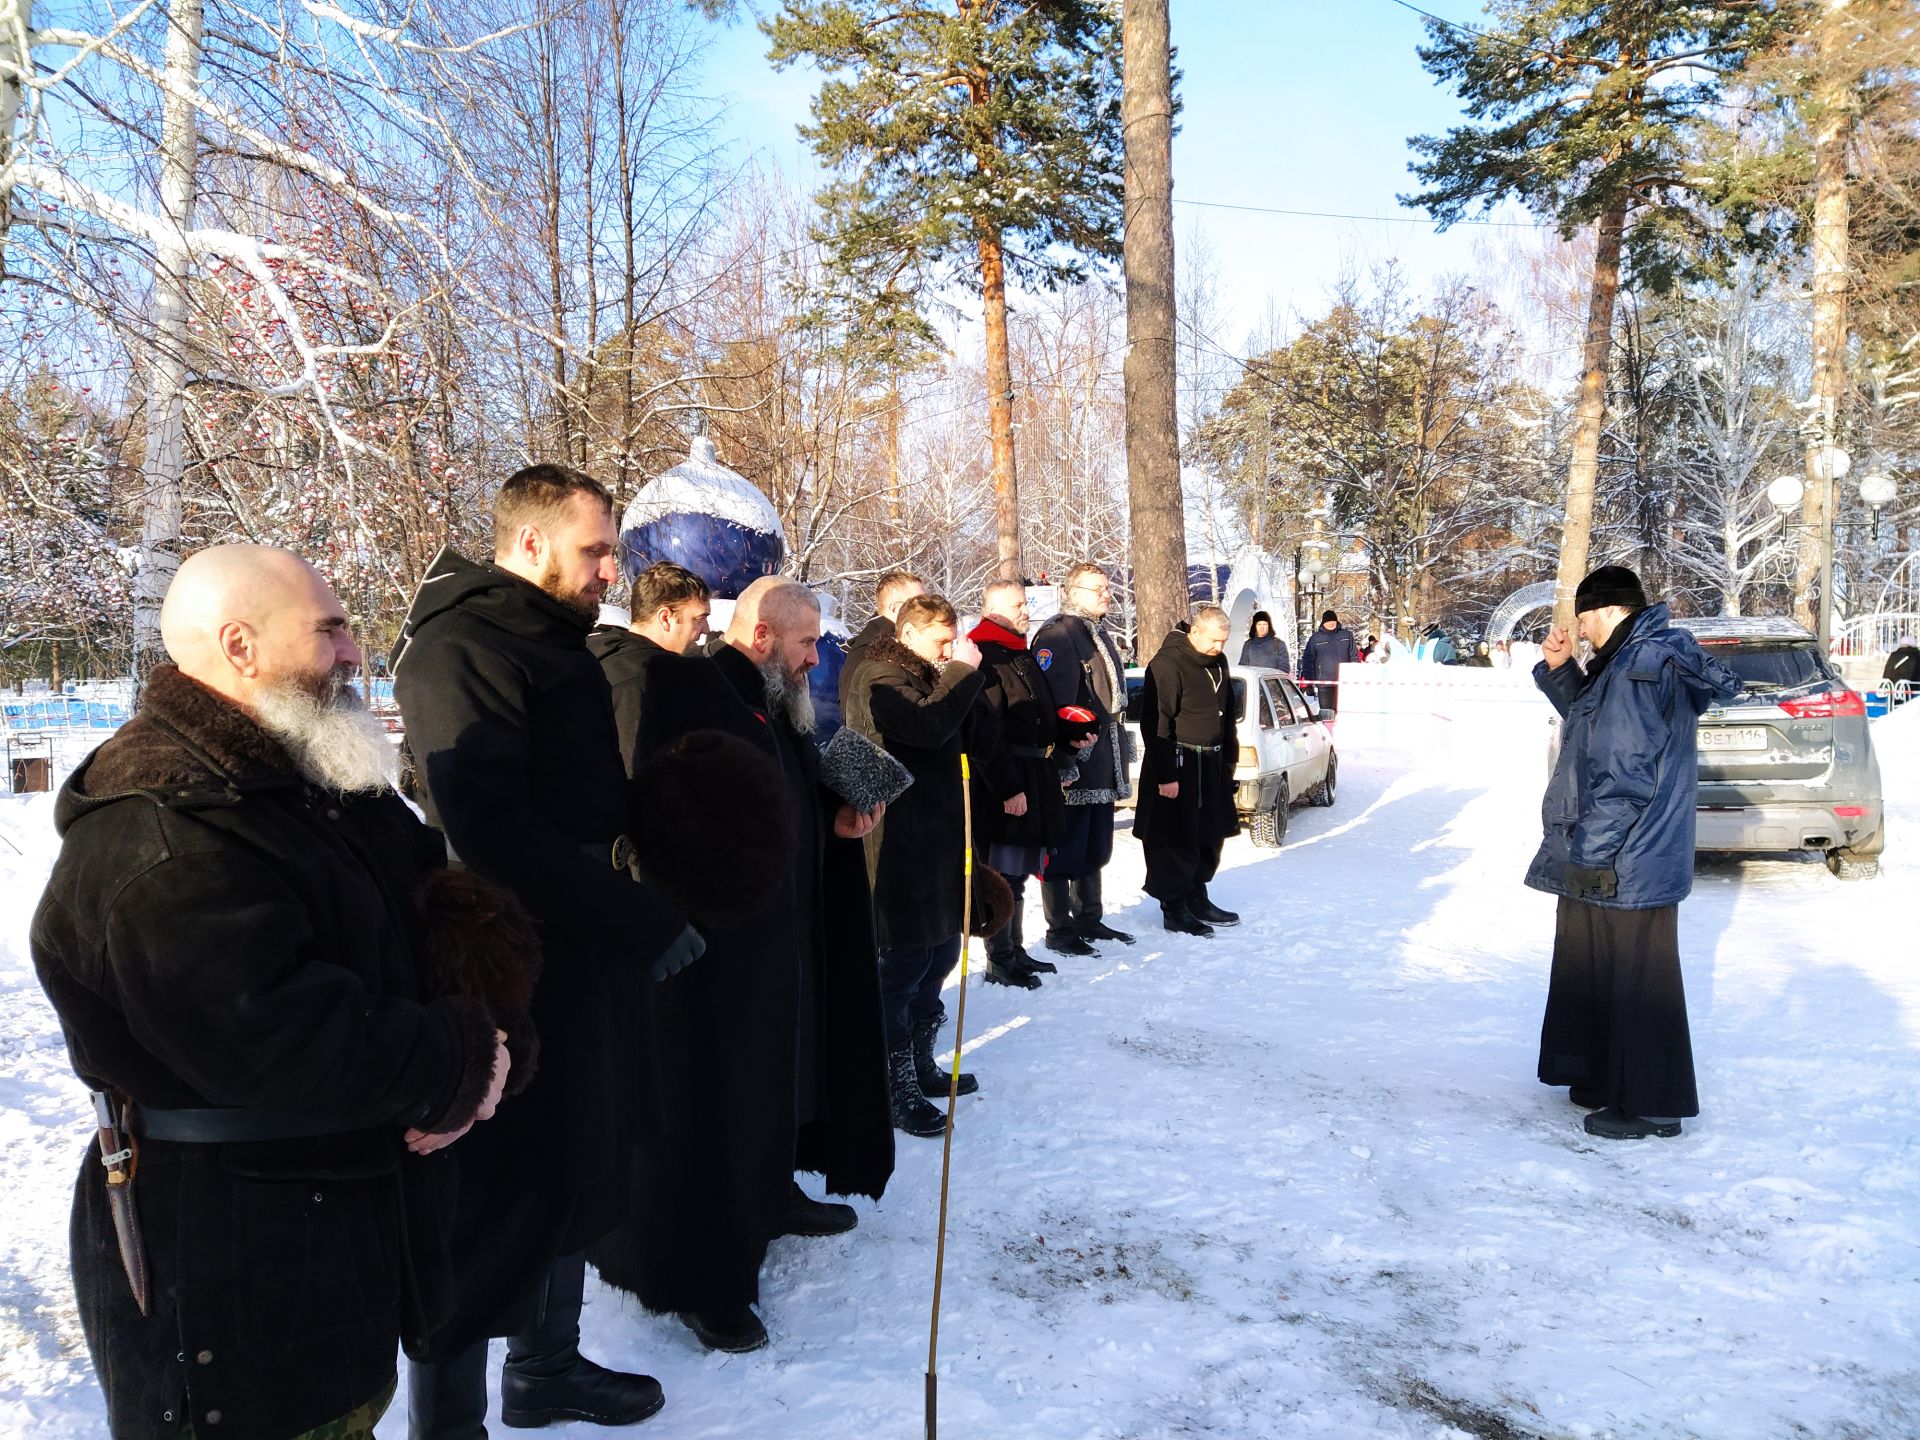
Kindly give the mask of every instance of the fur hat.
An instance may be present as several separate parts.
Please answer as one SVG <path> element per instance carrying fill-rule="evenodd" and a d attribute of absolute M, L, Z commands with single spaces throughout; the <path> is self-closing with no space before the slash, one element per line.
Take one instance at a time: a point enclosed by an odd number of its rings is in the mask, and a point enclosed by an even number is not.
<path fill-rule="evenodd" d="M 530 1004 L 543 962 L 536 926 L 513 894 L 466 869 L 445 868 L 427 874 L 418 887 L 414 902 L 425 923 L 421 959 L 423 989 L 429 998 L 456 996 L 476 1000 L 486 1008 L 496 1027 L 505 1033 L 511 1066 L 505 1094 L 520 1094 L 538 1071 L 539 1040 L 530 1015 Z"/>
<path fill-rule="evenodd" d="M 969 933 L 978 938 L 987 938 L 997 933 L 1008 924 L 1014 914 L 1015 898 L 1007 880 L 991 867 L 976 860 L 972 872 L 972 904 Z"/>
<path fill-rule="evenodd" d="M 851 726 L 842 726 L 824 748 L 821 757 L 821 779 L 826 786 L 863 815 L 881 804 L 891 803 L 913 783 L 912 774 L 903 763 Z"/>
<path fill-rule="evenodd" d="M 729 929 L 761 912 L 776 891 L 767 878 L 794 863 L 794 820 L 775 760 L 750 742 L 716 730 L 696 730 L 681 737 L 648 760 L 634 776 L 636 826 L 632 836 L 642 876 L 667 894 L 699 928 Z"/>
<path fill-rule="evenodd" d="M 1099 727 L 1097 718 L 1092 710 L 1076 705 L 1060 706 L 1056 713 L 1058 724 L 1057 735 L 1061 744 L 1070 744 L 1098 733 Z"/>
<path fill-rule="evenodd" d="M 1624 566 L 1608 565 L 1596 569 L 1580 582 L 1575 594 L 1574 608 L 1576 614 L 1611 606 L 1642 608 L 1649 604 L 1639 579 L 1633 571 Z"/>

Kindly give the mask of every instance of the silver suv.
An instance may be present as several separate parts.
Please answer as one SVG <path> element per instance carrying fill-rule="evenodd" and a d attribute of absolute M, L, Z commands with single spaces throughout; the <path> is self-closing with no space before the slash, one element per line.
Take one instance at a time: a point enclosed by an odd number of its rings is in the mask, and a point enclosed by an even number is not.
<path fill-rule="evenodd" d="M 1849 687 L 1821 653 L 1816 637 L 1790 620 L 1770 618 L 1717 617 L 1674 619 L 1745 682 L 1745 693 L 1701 716 L 1698 738 L 1697 850 L 1721 852 L 1823 851 L 1829 868 L 1844 879 L 1875 875 L 1884 841 L 1881 781 L 1863 698 Z"/>

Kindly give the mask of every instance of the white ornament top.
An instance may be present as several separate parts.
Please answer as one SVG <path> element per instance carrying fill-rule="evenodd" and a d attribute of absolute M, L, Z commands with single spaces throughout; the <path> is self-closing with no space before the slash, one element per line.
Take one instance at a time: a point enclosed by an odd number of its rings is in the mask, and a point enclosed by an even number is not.
<path fill-rule="evenodd" d="M 779 535 L 782 529 L 778 514 L 766 496 L 741 475 L 721 464 L 711 438 L 698 435 L 692 439 L 688 459 L 672 467 L 641 488 L 627 508 L 622 521 L 622 532 L 675 515 L 692 514 L 707 515 L 749 530 Z"/>

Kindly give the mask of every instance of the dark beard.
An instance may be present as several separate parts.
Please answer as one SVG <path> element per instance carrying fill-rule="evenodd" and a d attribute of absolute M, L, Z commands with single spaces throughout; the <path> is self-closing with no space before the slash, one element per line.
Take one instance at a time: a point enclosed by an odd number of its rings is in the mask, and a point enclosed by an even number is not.
<path fill-rule="evenodd" d="M 570 591 L 565 588 L 558 567 L 550 567 L 542 574 L 537 587 L 561 604 L 590 621 L 598 621 L 601 601 L 599 595 L 589 596 L 585 591 Z"/>
<path fill-rule="evenodd" d="M 815 730 L 817 719 L 805 671 L 796 674 L 785 669 L 777 656 L 771 656 L 758 664 L 769 713 L 779 717 L 798 734 L 809 735 Z"/>

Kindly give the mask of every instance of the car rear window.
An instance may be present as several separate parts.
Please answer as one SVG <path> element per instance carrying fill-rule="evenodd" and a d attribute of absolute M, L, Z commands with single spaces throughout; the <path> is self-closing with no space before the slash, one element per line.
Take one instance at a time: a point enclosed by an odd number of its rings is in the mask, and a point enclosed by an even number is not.
<path fill-rule="evenodd" d="M 1144 677 L 1132 676 L 1126 679 L 1127 699 L 1125 719 L 1138 727 L 1144 721 L 1143 697 Z M 1245 678 L 1234 675 L 1231 679 L 1234 700 L 1234 717 L 1236 722 L 1245 716 Z M 1268 723 L 1263 715 L 1263 723 Z"/>
<path fill-rule="evenodd" d="M 1750 691 L 1783 690 L 1802 688 L 1833 678 L 1822 663 L 1817 648 L 1810 644 L 1757 645 L 1753 644 L 1716 644 L 1704 641 L 1708 652 L 1729 666 L 1746 684 Z"/>

